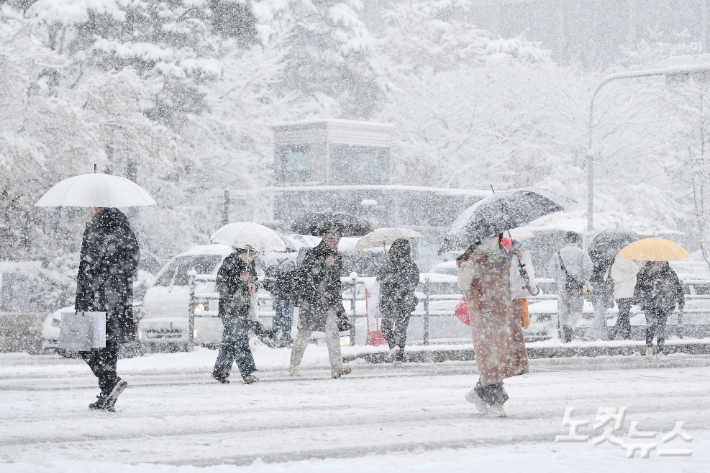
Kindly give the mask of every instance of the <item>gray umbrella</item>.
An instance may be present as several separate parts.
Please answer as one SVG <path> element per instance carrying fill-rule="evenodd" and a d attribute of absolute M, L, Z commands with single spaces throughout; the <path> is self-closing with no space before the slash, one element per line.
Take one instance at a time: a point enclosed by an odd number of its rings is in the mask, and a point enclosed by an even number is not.
<path fill-rule="evenodd" d="M 478 202 L 464 211 L 453 223 L 448 232 L 438 253 L 452 250 L 465 248 L 472 244 L 485 238 L 523 225 L 543 216 L 563 210 L 576 201 L 544 189 L 532 188 L 523 188 L 514 190 L 498 192 Z"/>
<path fill-rule="evenodd" d="M 338 230 L 342 236 L 346 237 L 357 236 L 362 236 L 373 231 L 371 224 L 365 220 L 357 216 L 348 213 L 328 211 L 329 212 L 309 212 L 294 221 L 291 228 L 294 233 L 305 235 L 322 236 L 328 231 L 332 229 Z"/>

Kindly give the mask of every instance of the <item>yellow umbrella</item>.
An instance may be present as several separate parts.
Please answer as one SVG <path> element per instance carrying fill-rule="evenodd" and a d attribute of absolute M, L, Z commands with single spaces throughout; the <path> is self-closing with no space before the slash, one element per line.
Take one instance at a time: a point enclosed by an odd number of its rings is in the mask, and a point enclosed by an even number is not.
<path fill-rule="evenodd" d="M 688 258 L 690 255 L 688 251 L 676 243 L 665 239 L 653 237 L 637 241 L 627 246 L 621 250 L 618 256 L 632 260 L 653 261 L 673 261 Z"/>

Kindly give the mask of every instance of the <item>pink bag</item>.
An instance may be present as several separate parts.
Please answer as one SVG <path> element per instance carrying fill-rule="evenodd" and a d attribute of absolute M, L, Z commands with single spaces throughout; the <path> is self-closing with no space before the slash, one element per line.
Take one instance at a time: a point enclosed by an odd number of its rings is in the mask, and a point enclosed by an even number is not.
<path fill-rule="evenodd" d="M 468 308 L 466 300 L 464 296 L 455 309 L 455 315 L 465 324 L 470 326 L 470 321 L 468 312 Z"/>

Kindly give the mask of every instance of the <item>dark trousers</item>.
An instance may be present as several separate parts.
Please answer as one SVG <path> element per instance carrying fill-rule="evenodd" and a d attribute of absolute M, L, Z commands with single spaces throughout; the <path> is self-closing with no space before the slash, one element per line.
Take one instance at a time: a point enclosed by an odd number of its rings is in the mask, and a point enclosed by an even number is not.
<path fill-rule="evenodd" d="M 411 313 L 400 311 L 383 311 L 383 315 L 380 327 L 383 335 L 391 350 L 397 345 L 400 349 L 397 358 L 401 362 L 404 358 L 404 350 L 406 342 L 408 324 L 410 319 Z"/>
<path fill-rule="evenodd" d="M 474 389 L 474 390 L 484 401 L 490 405 L 498 404 L 503 405 L 509 398 L 503 386 L 503 382 L 491 385 L 483 386 L 479 380 Z"/>
<path fill-rule="evenodd" d="M 109 394 L 113 388 L 120 379 L 117 374 L 117 359 L 118 345 L 115 341 L 106 339 L 106 348 L 98 349 L 93 349 L 88 352 L 80 352 L 80 356 L 89 366 L 94 374 L 98 379 L 99 387 L 104 394 Z"/>
<path fill-rule="evenodd" d="M 631 309 L 633 299 L 629 298 L 625 298 L 621 299 L 617 299 L 616 301 L 618 308 L 618 317 L 614 329 L 616 337 L 620 337 L 627 340 L 631 339 L 630 309 Z"/>
<path fill-rule="evenodd" d="M 273 300 L 273 306 L 275 311 L 275 315 L 272 326 L 271 335 L 275 340 L 279 340 L 283 343 L 292 343 L 291 333 L 294 313 L 294 307 L 286 300 L 275 298 Z"/>
<path fill-rule="evenodd" d="M 648 347 L 652 346 L 654 335 L 657 337 L 658 350 L 662 350 L 665 340 L 665 328 L 668 316 L 670 315 L 670 311 L 657 308 L 653 308 L 646 310 L 646 319 L 647 323 L 646 334 L 646 343 Z"/>
<path fill-rule="evenodd" d="M 249 324 L 246 318 L 234 318 L 233 319 L 223 320 L 224 328 L 223 339 L 219 349 L 218 356 L 213 371 L 213 375 L 220 378 L 228 378 L 230 374 L 233 362 L 235 361 L 243 378 L 245 378 L 253 373 L 256 369 L 254 359 L 249 347 L 249 341 L 248 336 Z"/>

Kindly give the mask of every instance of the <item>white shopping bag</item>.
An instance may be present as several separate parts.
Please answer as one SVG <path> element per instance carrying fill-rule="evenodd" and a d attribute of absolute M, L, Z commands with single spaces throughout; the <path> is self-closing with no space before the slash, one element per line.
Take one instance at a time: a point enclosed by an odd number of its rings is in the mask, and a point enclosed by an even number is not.
<path fill-rule="evenodd" d="M 379 282 L 375 281 L 372 287 L 370 298 L 367 307 L 367 312 L 369 317 L 376 319 L 381 318 L 380 307 L 380 286 Z"/>
<path fill-rule="evenodd" d="M 77 313 L 87 317 L 94 317 L 91 348 L 106 348 L 106 312 L 62 312 L 61 314 L 62 320 L 65 315 L 73 315 Z"/>

